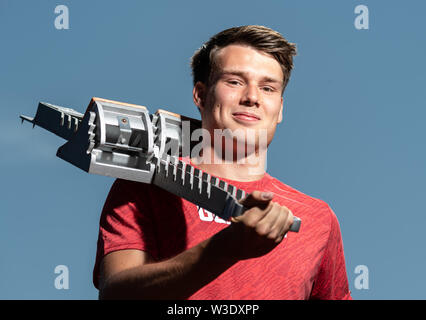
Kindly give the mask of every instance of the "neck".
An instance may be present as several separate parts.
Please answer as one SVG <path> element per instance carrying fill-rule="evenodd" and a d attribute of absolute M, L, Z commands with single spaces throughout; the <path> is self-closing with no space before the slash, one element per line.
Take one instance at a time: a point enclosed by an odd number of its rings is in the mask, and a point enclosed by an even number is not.
<path fill-rule="evenodd" d="M 266 164 L 267 150 L 257 150 L 251 154 L 247 155 L 243 158 L 238 158 L 234 155 L 232 160 L 228 159 L 231 157 L 225 157 L 226 154 L 219 152 L 210 146 L 211 147 L 206 147 L 202 150 L 202 154 L 191 158 L 191 162 L 195 164 L 200 169 L 210 174 L 220 178 L 224 178 L 237 181 L 255 181 L 263 178 L 265 172 Z"/>

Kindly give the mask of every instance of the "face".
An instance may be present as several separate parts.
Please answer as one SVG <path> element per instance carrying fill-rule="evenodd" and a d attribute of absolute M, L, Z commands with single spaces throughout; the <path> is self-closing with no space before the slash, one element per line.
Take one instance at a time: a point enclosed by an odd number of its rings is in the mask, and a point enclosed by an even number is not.
<path fill-rule="evenodd" d="M 229 45 L 219 50 L 215 56 L 215 63 L 216 67 L 209 88 L 199 81 L 195 86 L 193 91 L 194 101 L 201 113 L 203 128 L 209 130 L 213 137 L 213 129 L 229 129 L 233 131 L 240 129 L 254 129 L 258 135 L 260 130 L 267 131 L 267 144 L 271 143 L 277 124 L 282 121 L 282 115 L 283 101 L 282 97 L 283 79 L 283 73 L 279 63 L 270 55 L 257 50 L 251 47 L 242 45 Z"/>

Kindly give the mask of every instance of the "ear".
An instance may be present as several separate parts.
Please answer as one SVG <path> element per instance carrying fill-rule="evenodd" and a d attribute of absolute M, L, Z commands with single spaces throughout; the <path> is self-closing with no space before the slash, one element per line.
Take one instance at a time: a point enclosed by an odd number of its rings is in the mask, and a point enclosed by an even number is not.
<path fill-rule="evenodd" d="M 206 94 L 206 88 L 205 84 L 199 81 L 194 85 L 193 92 L 193 99 L 194 103 L 198 108 L 200 111 L 204 109 L 205 98 Z"/>
<path fill-rule="evenodd" d="M 278 118 L 277 124 L 281 123 L 283 118 L 283 97 L 281 97 L 281 105 L 279 113 Z"/>

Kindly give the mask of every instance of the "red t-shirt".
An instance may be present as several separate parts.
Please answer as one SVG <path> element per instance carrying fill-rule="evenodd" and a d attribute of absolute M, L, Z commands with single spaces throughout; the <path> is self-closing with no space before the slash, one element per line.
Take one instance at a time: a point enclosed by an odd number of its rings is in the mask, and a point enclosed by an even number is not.
<path fill-rule="evenodd" d="M 298 233 L 289 232 L 282 242 L 268 254 L 254 259 L 239 261 L 208 284 L 193 294 L 189 299 L 208 300 L 206 299 L 227 300 L 257 299 L 268 300 L 301 299 L 351 299 L 346 271 L 340 228 L 335 214 L 325 202 L 308 196 L 282 183 L 266 173 L 261 180 L 250 182 L 240 182 L 227 179 L 223 180 L 249 193 L 255 190 L 274 192 L 274 201 L 289 208 L 294 215 L 301 218 L 302 224 Z M 96 261 L 93 273 L 94 286 L 98 288 L 99 266 L 101 259 L 110 252 L 125 249 L 136 249 L 146 251 L 157 261 L 170 258 L 194 246 L 227 227 L 229 223 L 188 201 L 171 194 L 155 186 L 117 179 L 110 190 L 101 215 Z"/>

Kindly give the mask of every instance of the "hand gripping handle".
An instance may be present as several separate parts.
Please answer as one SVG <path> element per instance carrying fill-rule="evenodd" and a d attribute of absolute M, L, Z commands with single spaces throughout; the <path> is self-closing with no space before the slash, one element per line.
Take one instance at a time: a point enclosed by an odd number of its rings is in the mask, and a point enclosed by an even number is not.
<path fill-rule="evenodd" d="M 245 211 L 249 209 L 237 201 L 234 197 L 230 196 L 227 200 L 226 209 L 224 210 L 228 211 L 229 217 L 237 217 L 242 215 Z M 290 228 L 289 231 L 295 232 L 299 232 L 299 231 L 301 224 L 301 219 L 295 216 L 294 215 L 293 223 Z"/>

